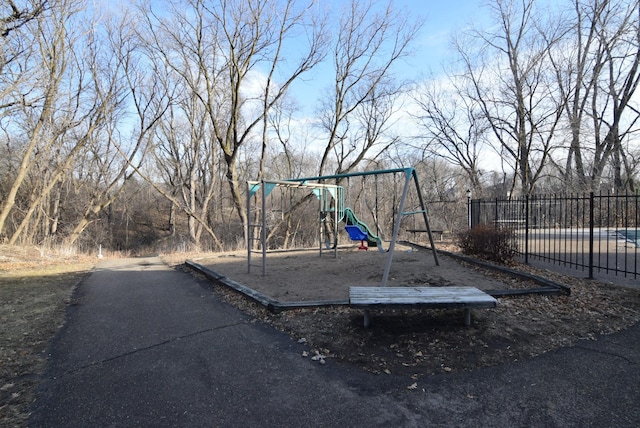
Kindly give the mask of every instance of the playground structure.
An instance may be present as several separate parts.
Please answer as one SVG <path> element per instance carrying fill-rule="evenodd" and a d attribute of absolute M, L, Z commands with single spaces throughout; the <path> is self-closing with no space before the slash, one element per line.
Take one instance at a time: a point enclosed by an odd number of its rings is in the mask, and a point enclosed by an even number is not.
<path fill-rule="evenodd" d="M 430 243 L 435 264 L 439 265 L 438 258 L 425 204 L 420 188 L 418 177 L 414 168 L 400 168 L 394 169 L 370 171 L 282 180 L 247 181 L 247 216 L 249 220 L 245 235 L 247 239 L 247 271 L 251 274 L 253 246 L 254 242 L 260 242 L 262 276 L 267 274 L 267 208 L 266 201 L 272 191 L 279 186 L 285 187 L 310 190 L 319 202 L 318 230 L 319 236 L 319 255 L 323 256 L 323 252 L 332 251 L 337 258 L 339 224 L 344 221 L 346 230 L 352 240 L 361 242 L 360 249 L 376 246 L 381 253 L 386 253 L 386 258 L 381 286 L 386 287 L 400 228 L 402 217 L 418 215 L 424 222 L 424 226 Z M 352 208 L 345 205 L 345 194 L 344 187 L 336 184 L 326 184 L 330 180 L 338 181 L 355 177 L 376 176 L 386 174 L 399 174 L 403 175 L 404 181 L 397 208 L 398 215 L 394 218 L 392 235 L 386 251 L 382 239 L 357 217 Z M 416 210 L 404 211 L 407 198 L 412 183 L 414 184 L 419 205 Z M 260 192 L 260 206 L 255 208 L 252 200 Z M 332 230 L 333 242 L 329 242 L 328 229 Z M 259 222 L 250 222 L 255 216 Z M 257 228 L 261 233 L 254 233 Z"/>

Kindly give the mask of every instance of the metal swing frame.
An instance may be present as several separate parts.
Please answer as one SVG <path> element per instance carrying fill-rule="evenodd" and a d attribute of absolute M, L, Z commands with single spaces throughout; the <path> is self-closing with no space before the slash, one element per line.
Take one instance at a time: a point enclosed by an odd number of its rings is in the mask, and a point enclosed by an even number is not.
<path fill-rule="evenodd" d="M 342 187 L 337 185 L 323 184 L 327 180 L 337 180 L 345 178 L 387 174 L 404 173 L 405 181 L 397 209 L 398 215 L 394 222 L 393 231 L 387 254 L 381 286 L 387 285 L 389 275 L 402 218 L 409 215 L 421 215 L 425 225 L 434 258 L 435 264 L 439 265 L 435 244 L 430 226 L 426 207 L 415 168 L 406 168 L 388 169 L 321 176 L 297 178 L 277 181 L 271 180 L 247 181 L 247 223 L 245 232 L 248 258 L 248 273 L 251 273 L 251 264 L 252 242 L 257 240 L 261 241 L 262 253 L 262 274 L 266 276 L 266 238 L 267 234 L 266 225 L 266 206 L 265 201 L 271 191 L 277 186 L 283 186 L 312 189 L 320 201 L 320 222 L 322 222 L 322 212 L 334 214 L 334 236 L 337 236 L 337 224 L 341 220 L 340 211 L 344 211 L 344 191 Z M 261 223 L 251 225 L 251 199 L 260 189 L 261 193 Z M 419 210 L 405 212 L 404 209 L 411 182 L 414 183 L 420 205 Z M 253 231 L 254 227 L 261 227 L 260 239 L 253 236 Z M 323 238 L 322 223 L 320 229 L 320 255 L 322 255 Z M 331 198 L 337 200 L 334 209 L 330 209 Z M 334 245 L 334 255 L 337 250 L 337 245 Z"/>

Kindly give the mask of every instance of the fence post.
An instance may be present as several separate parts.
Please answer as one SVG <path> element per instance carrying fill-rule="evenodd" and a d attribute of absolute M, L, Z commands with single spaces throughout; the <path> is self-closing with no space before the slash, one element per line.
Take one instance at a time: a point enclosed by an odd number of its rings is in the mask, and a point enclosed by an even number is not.
<path fill-rule="evenodd" d="M 590 192 L 589 205 L 589 272 L 588 279 L 594 279 L 593 273 L 594 255 L 594 195 L 594 191 Z"/>
<path fill-rule="evenodd" d="M 525 264 L 528 264 L 529 242 L 529 212 L 530 214 L 529 207 L 529 194 L 525 195 Z"/>

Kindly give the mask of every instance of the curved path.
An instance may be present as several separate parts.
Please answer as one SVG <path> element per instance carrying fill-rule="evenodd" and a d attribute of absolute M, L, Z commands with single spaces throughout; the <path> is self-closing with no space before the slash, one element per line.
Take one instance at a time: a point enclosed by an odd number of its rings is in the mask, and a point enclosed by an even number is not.
<path fill-rule="evenodd" d="M 306 347 L 219 301 L 206 284 L 185 273 L 168 268 L 158 257 L 102 261 L 79 287 L 65 324 L 51 345 L 49 365 L 30 419 L 30 426 L 70 427 L 93 426 L 205 427 L 294 426 L 361 427 L 384 426 L 636 426 L 640 425 L 640 329 L 637 325 L 625 332 L 589 341 L 525 361 L 475 371 L 423 377 L 415 390 L 406 389 L 411 381 L 405 377 L 371 374 L 331 359 L 324 365 L 301 356 Z"/>

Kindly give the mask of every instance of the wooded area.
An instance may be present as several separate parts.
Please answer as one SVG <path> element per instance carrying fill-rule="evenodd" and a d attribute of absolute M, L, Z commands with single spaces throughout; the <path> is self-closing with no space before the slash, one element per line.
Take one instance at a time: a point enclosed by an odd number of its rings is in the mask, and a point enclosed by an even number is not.
<path fill-rule="evenodd" d="M 491 0 L 484 3 L 492 15 L 489 27 L 463 27 L 451 42 L 451 56 L 443 70 L 414 70 L 414 80 L 405 79 L 407 62 L 426 55 L 418 43 L 427 23 L 418 17 L 429 12 L 395 8 L 393 1 L 351 0 L 329 6 L 313 0 L 144 0 L 114 4 L 73 0 L 3 0 L 0 11 L 0 243 L 51 246 L 93 251 L 98 247 L 131 252 L 152 248 L 177 249 L 185 248 L 226 249 L 245 246 L 245 181 L 341 174 L 357 171 L 416 166 L 435 229 L 453 230 L 466 225 L 467 190 L 475 197 L 528 195 L 537 192 L 638 192 L 638 85 L 640 81 L 640 3 L 632 0 L 564 0 L 553 4 L 532 0 Z M 291 193 L 274 197 L 272 230 L 280 230 L 279 246 L 313 245 L 317 217 L 310 195 Z M 351 196 L 377 227 L 392 223 L 397 186 L 392 175 L 376 182 L 338 183 L 350 187 Z M 317 99 L 307 99 L 297 85 L 312 81 L 324 82 Z"/>

